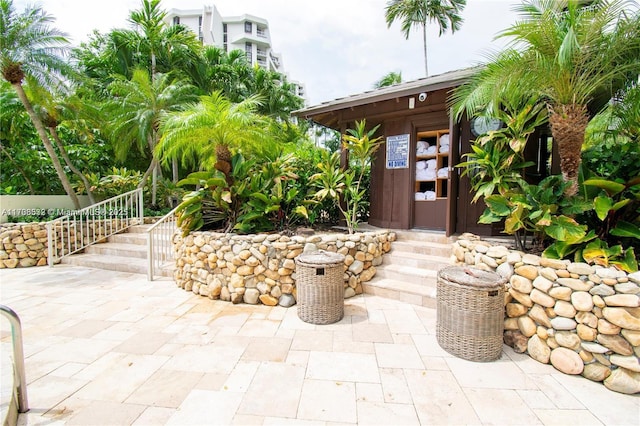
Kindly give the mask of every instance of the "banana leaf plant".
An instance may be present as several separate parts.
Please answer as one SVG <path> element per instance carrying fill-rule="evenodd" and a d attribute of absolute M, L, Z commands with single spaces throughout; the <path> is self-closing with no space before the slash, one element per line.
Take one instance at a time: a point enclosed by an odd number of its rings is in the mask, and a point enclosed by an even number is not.
<path fill-rule="evenodd" d="M 584 221 L 588 223 L 590 231 L 581 238 L 574 241 L 556 241 L 545 250 L 544 255 L 553 258 L 564 258 L 572 254 L 575 260 L 605 266 L 613 265 L 627 272 L 632 272 L 638 270 L 638 260 L 634 248 L 640 240 L 640 175 L 626 182 L 622 182 L 594 177 L 590 177 L 583 181 L 582 193 L 592 202 L 592 214 L 584 216 Z"/>

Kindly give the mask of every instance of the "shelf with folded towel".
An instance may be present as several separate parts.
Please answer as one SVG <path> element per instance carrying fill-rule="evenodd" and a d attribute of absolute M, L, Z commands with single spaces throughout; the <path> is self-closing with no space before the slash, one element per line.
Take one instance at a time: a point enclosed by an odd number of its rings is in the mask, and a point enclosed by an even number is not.
<path fill-rule="evenodd" d="M 432 201 L 438 199 L 442 199 L 447 197 L 447 189 L 449 174 L 449 137 L 448 130 L 439 130 L 435 131 L 426 131 L 417 133 L 416 151 L 415 184 L 415 201 Z"/>

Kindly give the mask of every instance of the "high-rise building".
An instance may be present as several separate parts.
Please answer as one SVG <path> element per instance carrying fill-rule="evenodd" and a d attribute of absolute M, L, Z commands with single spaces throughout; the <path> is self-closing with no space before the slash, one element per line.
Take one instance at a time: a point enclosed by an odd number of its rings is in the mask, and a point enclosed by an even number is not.
<path fill-rule="evenodd" d="M 278 72 L 286 76 L 281 55 L 273 51 L 268 23 L 266 19 L 247 14 L 236 16 L 223 17 L 214 5 L 205 6 L 201 9 L 192 10 L 170 9 L 164 20 L 171 25 L 182 25 L 192 30 L 204 45 L 215 45 L 228 52 L 239 49 L 245 52 L 247 61 L 252 65 L 257 65 L 265 69 Z M 296 86 L 297 95 L 305 99 L 304 85 L 289 79 L 287 80 Z"/>

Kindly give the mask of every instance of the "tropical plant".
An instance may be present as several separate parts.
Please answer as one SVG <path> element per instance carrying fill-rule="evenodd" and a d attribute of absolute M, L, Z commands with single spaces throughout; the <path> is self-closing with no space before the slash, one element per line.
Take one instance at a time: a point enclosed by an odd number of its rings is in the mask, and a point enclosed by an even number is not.
<path fill-rule="evenodd" d="M 380 88 L 394 85 L 402 82 L 402 72 L 390 72 L 386 74 L 379 80 L 374 83 L 373 88 Z"/>
<path fill-rule="evenodd" d="M 563 179 L 571 183 L 565 195 L 576 195 L 581 158 L 580 154 L 589 117 L 588 107 L 597 110 L 640 72 L 640 63 L 637 59 L 640 51 L 640 14 L 626 8 L 629 4 L 621 0 L 593 0 L 586 6 L 580 0 L 528 0 L 518 7 L 522 19 L 501 33 L 499 37 L 511 37 L 512 41 L 508 49 L 490 58 L 490 62 L 465 84 L 459 87 L 452 98 L 458 118 L 465 112 L 471 117 L 488 108 L 495 110 L 507 91 L 533 96 L 546 103 L 553 139 L 558 148 Z"/>
<path fill-rule="evenodd" d="M 576 197 L 567 198 L 562 195 L 568 183 L 562 181 L 561 176 L 553 175 L 544 179 L 537 185 L 531 185 L 521 179 L 516 188 L 497 194 L 486 196 L 484 200 L 488 207 L 478 220 L 479 223 L 488 224 L 504 220 L 504 232 L 515 236 L 516 245 L 519 250 L 527 251 L 527 234 L 532 235 L 536 250 L 542 251 L 550 238 L 571 244 L 582 239 L 587 234 L 587 227 L 579 223 L 571 217 L 588 209 L 592 206 Z"/>
<path fill-rule="evenodd" d="M 65 118 L 72 122 L 77 116 L 76 112 L 78 108 L 77 99 L 70 96 L 65 97 L 58 93 L 53 93 L 36 85 L 27 86 L 28 92 L 28 96 L 31 98 L 34 109 L 49 132 L 50 137 L 54 141 L 59 154 L 68 168 L 83 184 L 85 188 L 91 204 L 95 204 L 95 200 L 86 176 L 75 166 L 68 153 L 58 131 L 58 127 Z"/>
<path fill-rule="evenodd" d="M 348 150 L 351 164 L 355 167 L 350 167 L 346 170 L 342 170 L 340 164 L 340 157 L 338 151 L 332 154 L 326 153 L 322 162 L 318 164 L 320 172 L 312 176 L 312 183 L 317 189 L 314 195 L 314 199 L 321 200 L 331 199 L 337 202 L 350 234 L 354 233 L 360 222 L 361 207 L 367 198 L 368 188 L 365 184 L 365 177 L 369 170 L 372 158 L 383 142 L 381 137 L 374 137 L 379 125 L 366 132 L 366 119 L 355 123 L 355 129 L 347 129 L 347 133 L 343 137 L 343 149 Z"/>
<path fill-rule="evenodd" d="M 264 159 L 260 162 L 245 160 L 241 154 L 235 154 L 231 160 L 232 167 L 227 175 L 219 170 L 192 173 L 185 179 L 179 182 L 179 186 L 202 186 L 185 196 L 177 211 L 179 225 L 185 235 L 192 231 L 202 229 L 219 228 L 225 232 L 254 233 L 276 230 L 284 230 L 293 224 L 296 218 L 300 218 L 302 213 L 297 205 L 298 189 L 295 185 L 297 176 L 294 172 L 294 157 L 290 155 L 279 156 L 271 161 Z"/>
<path fill-rule="evenodd" d="M 500 108 L 492 110 L 492 116 L 502 121 L 505 125 L 498 130 L 489 132 L 485 135 L 481 135 L 471 146 L 472 152 L 463 155 L 467 160 L 456 166 L 464 169 L 462 174 L 470 177 L 472 188 L 475 192 L 473 202 L 496 193 L 503 194 L 523 186 L 525 169 L 535 164 L 529 161 L 525 161 L 523 153 L 529 136 L 534 132 L 536 128 L 546 121 L 546 116 L 542 104 L 536 103 L 534 99 L 519 98 L 513 99 L 503 98 Z"/>
<path fill-rule="evenodd" d="M 49 26 L 54 19 L 40 8 L 28 7 L 20 15 L 15 11 L 12 0 L 0 0 L 0 71 L 4 79 L 10 83 L 28 114 L 52 162 L 58 177 L 65 191 L 71 199 L 75 208 L 80 209 L 80 204 L 43 124 L 33 107 L 25 92 L 23 85 L 25 78 L 29 79 L 29 84 L 37 84 L 43 86 L 61 86 L 60 73 L 67 71 L 69 67 L 61 56 L 67 51 L 68 42 L 63 32 Z"/>
<path fill-rule="evenodd" d="M 151 159 L 149 165 L 138 186 L 143 189 L 149 176 L 152 175 L 152 206 L 158 202 L 156 196 L 160 162 L 156 154 L 155 148 L 162 135 L 161 120 L 165 114 L 185 108 L 189 103 L 195 99 L 192 87 L 184 81 L 174 80 L 170 74 L 159 74 L 152 80 L 146 70 L 136 69 L 130 81 L 120 76 L 110 84 L 109 89 L 114 97 L 108 108 L 111 125 L 109 130 L 117 159 L 123 160 L 132 148 L 137 148 L 142 152 L 146 150 L 150 153 Z"/>
<path fill-rule="evenodd" d="M 269 147 L 264 130 L 266 126 L 265 118 L 255 112 L 261 101 L 256 97 L 250 97 L 238 103 L 231 102 L 218 91 L 209 95 L 200 97 L 200 102 L 189 105 L 185 110 L 168 114 L 161 127 L 162 137 L 156 149 L 156 155 L 165 162 L 178 158 L 185 167 L 196 167 L 202 170 L 212 170 L 218 165 L 225 174 L 230 171 L 231 149 L 248 153 L 258 153 Z"/>
<path fill-rule="evenodd" d="M 441 36 L 450 29 L 452 33 L 460 29 L 463 20 L 460 15 L 466 5 L 466 0 L 389 0 L 385 9 L 385 16 L 388 28 L 397 20 L 401 20 L 401 30 L 407 40 L 413 27 L 422 27 L 422 32 L 425 72 L 425 76 L 429 75 L 428 71 L 427 50 L 427 37 L 426 28 L 428 23 L 435 22 L 439 28 L 439 36 Z"/>

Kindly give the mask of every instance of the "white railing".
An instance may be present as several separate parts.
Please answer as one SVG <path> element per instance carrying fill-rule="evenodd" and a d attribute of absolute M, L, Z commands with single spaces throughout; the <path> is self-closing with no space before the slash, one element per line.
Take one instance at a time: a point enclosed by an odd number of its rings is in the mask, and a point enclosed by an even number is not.
<path fill-rule="evenodd" d="M 11 393 L 12 397 L 17 396 L 18 413 L 26 413 L 29 409 L 27 394 L 27 386 L 24 362 L 23 340 L 21 322 L 17 314 L 10 308 L 4 305 L 0 305 L 0 313 L 10 321 L 12 338 L 13 354 L 13 361 L 14 367 L 12 372 L 14 377 L 13 384 L 14 388 Z M 10 406 L 13 402 L 13 401 L 10 402 Z"/>
<path fill-rule="evenodd" d="M 157 271 L 167 267 L 175 261 L 174 258 L 173 237 L 177 229 L 176 220 L 176 213 L 177 208 L 174 209 L 150 227 L 147 231 L 148 251 L 147 250 L 148 266 L 147 272 L 149 281 L 153 281 Z"/>
<path fill-rule="evenodd" d="M 144 223 L 143 200 L 143 189 L 137 189 L 95 204 L 83 209 L 69 212 L 64 216 L 47 222 L 48 248 L 48 263 L 51 267 L 65 257 L 80 251 L 89 246 L 99 242 L 105 241 L 107 237 L 123 231 L 131 226 Z"/>

